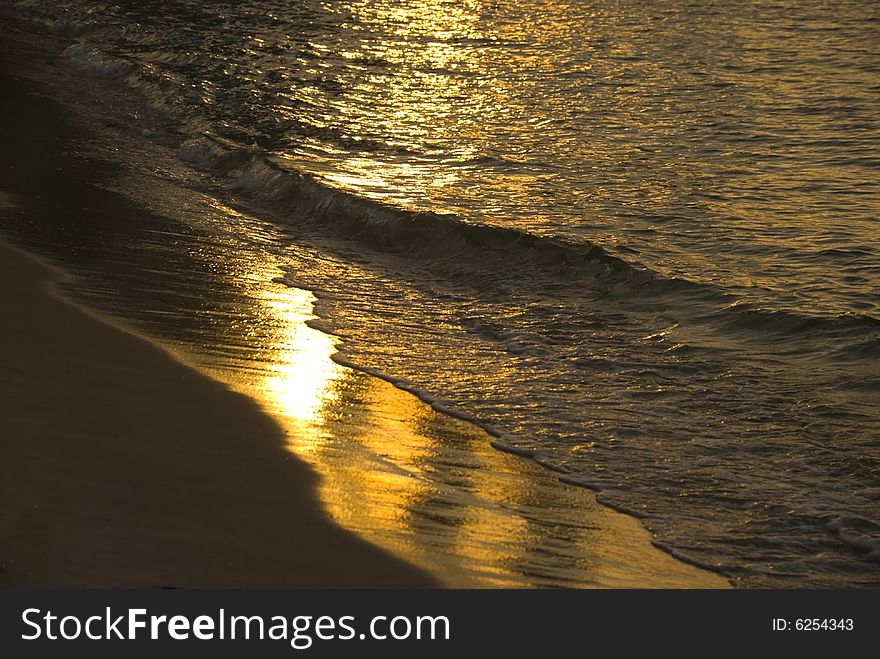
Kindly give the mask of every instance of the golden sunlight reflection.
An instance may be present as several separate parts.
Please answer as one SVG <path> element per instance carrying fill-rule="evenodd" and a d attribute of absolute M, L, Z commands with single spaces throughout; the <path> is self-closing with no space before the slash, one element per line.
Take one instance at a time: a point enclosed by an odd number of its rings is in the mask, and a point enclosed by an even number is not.
<path fill-rule="evenodd" d="M 345 6 L 352 25 L 382 25 L 383 32 L 338 44 L 346 61 L 344 91 L 329 96 L 322 88 L 294 86 L 284 96 L 293 105 L 319 109 L 294 118 L 312 125 L 316 134 L 299 139 L 274 156 L 314 175 L 328 184 L 375 200 L 413 210 L 453 214 L 483 222 L 498 222 L 498 209 L 528 209 L 529 222 L 536 227 L 546 224 L 540 199 L 546 199 L 555 171 L 548 169 L 542 151 L 545 137 L 558 128 L 556 119 L 586 110 L 582 107 L 549 107 L 555 102 L 541 93 L 535 72 L 553 71 L 546 43 L 534 48 L 516 47 L 512 58 L 509 44 L 526 44 L 538 34 L 549 39 L 571 39 L 569 23 L 556 17 L 557 12 L 542 12 L 540 31 L 532 32 L 518 20 L 499 23 L 485 18 L 496 10 L 483 1 L 417 0 L 409 2 L 357 0 Z M 577 187 L 567 186 L 568 203 L 580 205 L 583 201 Z M 563 152 L 576 153 L 579 146 L 569 141 L 562 144 Z M 342 140 L 327 139 L 327 129 L 346 137 Z M 285 116 L 290 108 L 282 104 L 278 111 Z M 549 111 L 551 115 L 542 122 L 536 119 Z"/>
<path fill-rule="evenodd" d="M 608 587 L 664 586 L 677 587 L 725 587 L 723 578 L 678 562 L 652 546 L 650 535 L 636 520 L 599 505 L 591 491 L 560 484 L 555 475 L 532 462 L 493 449 L 490 435 L 475 425 L 441 414 L 412 395 L 385 381 L 334 362 L 338 339 L 313 327 L 316 297 L 309 291 L 280 283 L 275 259 L 260 250 L 238 260 L 233 250 L 211 255 L 211 262 L 223 262 L 236 294 L 214 327 L 212 356 L 192 364 L 258 401 L 283 429 L 289 451 L 312 466 L 319 475 L 318 497 L 330 516 L 344 528 L 434 574 L 445 584 L 463 587 L 519 586 Z M 249 217 L 237 214 L 239 230 L 247 231 Z M 302 261 L 302 269 L 326 267 L 320 262 Z M 210 211 L 236 212 L 213 203 Z M 262 233 L 254 230 L 253 241 L 265 240 Z"/>
<path fill-rule="evenodd" d="M 598 505 L 591 492 L 561 485 L 551 474 L 524 460 L 492 449 L 487 433 L 470 424 L 439 414 L 414 396 L 383 381 L 334 363 L 335 338 L 305 324 L 315 318 L 312 293 L 272 282 L 270 268 L 241 277 L 240 284 L 254 287 L 248 297 L 260 304 L 261 327 L 275 334 L 255 355 L 256 368 L 233 383 L 258 399 L 285 428 L 289 450 L 312 465 L 321 476 L 320 499 L 332 517 L 342 526 L 428 570 L 453 586 L 632 586 L 640 584 L 722 586 L 720 578 L 679 563 L 652 547 L 648 533 L 634 520 Z"/>
<path fill-rule="evenodd" d="M 313 309 L 314 296 L 309 291 L 293 288 L 287 288 L 266 296 L 266 302 L 269 312 L 276 315 L 281 332 L 276 343 L 268 371 L 263 384 L 263 390 L 276 412 L 303 431 L 320 422 L 322 407 L 332 401 L 335 395 L 334 383 L 341 375 L 341 367 L 329 358 L 335 351 L 335 345 L 332 337 L 308 326 L 305 321 L 314 318 Z M 306 451 L 308 446 L 302 442 L 297 449 Z"/>
<path fill-rule="evenodd" d="M 391 149 L 340 151 L 321 141 L 302 140 L 289 152 L 276 155 L 312 172 L 333 185 L 376 199 L 420 210 L 455 212 L 462 209 L 449 198 L 446 188 L 460 183 L 456 168 L 438 167 L 438 159 L 453 157 L 462 163 L 478 157 L 483 133 L 478 110 L 463 113 L 462 100 L 467 97 L 465 86 L 473 82 L 463 80 L 456 72 L 481 66 L 472 45 L 458 43 L 464 39 L 485 39 L 479 31 L 482 2 L 445 2 L 441 0 L 419 0 L 407 3 L 385 2 L 354 2 L 345 10 L 367 22 L 373 20 L 388 27 L 388 36 L 381 40 L 366 39 L 356 51 L 343 51 L 345 58 L 393 62 L 406 71 L 405 82 L 385 80 L 381 71 L 364 70 L 359 79 L 352 80 L 347 93 L 337 98 L 326 99 L 319 90 L 292 90 L 305 96 L 293 100 L 325 107 L 341 130 L 367 136 L 378 135 Z M 492 104 L 493 91 L 487 88 L 477 101 Z M 374 97 L 377 84 L 384 90 L 380 97 Z M 320 129 L 322 121 L 316 116 L 312 121 Z"/>

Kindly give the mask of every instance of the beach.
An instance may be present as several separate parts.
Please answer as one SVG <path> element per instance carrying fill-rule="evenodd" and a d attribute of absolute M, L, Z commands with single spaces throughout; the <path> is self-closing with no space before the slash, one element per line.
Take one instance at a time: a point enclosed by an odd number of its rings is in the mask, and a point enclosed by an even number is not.
<path fill-rule="evenodd" d="M 329 517 L 317 497 L 318 479 L 313 469 L 284 448 L 291 439 L 254 401 L 186 367 L 160 348 L 60 298 L 53 289 L 61 274 L 22 251 L 0 243 L 0 276 L 3 282 L 0 336 L 4 348 L 0 386 L 3 468 L 0 480 L 0 588 L 376 588 L 437 587 L 441 581 L 339 528 Z M 618 581 L 631 582 L 653 569 L 666 569 L 663 579 L 708 584 L 718 583 L 646 546 L 643 553 L 615 557 L 614 547 L 626 540 L 647 538 L 636 522 L 610 512 L 620 536 L 611 541 L 608 565 L 623 571 L 630 560 L 633 574 L 617 574 Z M 357 496 L 358 479 L 334 487 L 350 490 L 347 497 Z M 338 432 L 357 433 L 355 422 Z"/>
<path fill-rule="evenodd" d="M 321 510 L 315 494 L 317 478 L 310 468 L 284 450 L 281 429 L 249 400 L 174 361 L 167 353 L 58 299 L 50 290 L 58 274 L 15 249 L 0 244 L 2 279 L 2 430 L 3 469 L 0 520 L 0 583 L 4 587 L 126 587 L 149 588 L 224 587 L 427 587 L 437 584 L 428 576 L 334 526 Z"/>
<path fill-rule="evenodd" d="M 179 525 L 194 524 L 214 473 L 230 471 L 231 513 L 257 526 L 233 553 L 272 551 L 267 494 L 293 481 L 287 505 L 350 544 L 330 563 L 364 551 L 432 583 L 448 587 L 565 588 L 696 587 L 861 588 L 878 584 L 877 451 L 880 334 L 876 154 L 876 27 L 863 3 L 762 3 L 746 8 L 675 2 L 644 5 L 591 0 L 557 6 L 530 0 L 456 6 L 437 0 L 314 3 L 247 0 L 231 8 L 187 0 L 167 6 L 83 0 L 23 1 L 1 11 L 0 238 L 58 273 L 49 298 L 96 324 L 74 336 L 47 318 L 61 312 L 33 293 L 40 274 L 5 277 L 9 304 L 40 310 L 13 322 L 35 324 L 58 353 L 48 362 L 36 344 L 9 352 L 8 364 L 61 364 L 32 377 L 50 387 L 9 387 L 12 456 L 42 447 L 40 427 L 70 405 L 83 412 L 50 428 L 53 438 L 85 437 L 83 465 L 128 449 L 127 434 L 113 425 L 120 397 L 146 405 L 120 415 L 135 420 L 130 449 L 157 450 L 133 462 L 169 461 L 180 452 L 206 455 L 203 484 L 181 500 Z M 112 330 L 180 370 L 179 389 L 115 372 L 131 350 L 105 357 L 70 343 Z M 147 505 L 123 485 L 151 481 L 146 476 L 96 467 L 134 520 Z M 216 388 L 216 401 L 197 405 L 183 380 Z M 259 476 L 273 453 L 299 475 Z M 240 438 L 211 456 L 217 425 Z M 219 511 L 191 539 L 222 536 Z M 90 355 L 90 369 L 65 367 L 67 353 Z M 52 483 L 20 477 L 54 502 Z M 139 420 L 147 409 L 167 411 L 154 428 Z M 92 493 L 76 514 L 90 515 L 104 499 Z M 262 483 L 247 498 L 240 466 Z M 67 403 L 59 391 L 88 395 L 91 405 Z M 105 538 L 134 532 L 117 519 Z M 109 571 L 129 579 L 140 570 L 120 566 Z"/>
<path fill-rule="evenodd" d="M 163 268 L 178 275 L 158 293 L 150 274 L 134 263 L 138 244 L 195 242 L 185 231 L 160 223 L 145 237 L 115 238 L 112 227 L 123 234 L 161 219 L 92 183 L 104 175 L 101 164 L 64 156 L 71 120 L 37 88 L 11 77 L 5 79 L 7 127 L 2 210 L 14 241 L 41 256 L 2 244 L 2 393 L 3 509 L 0 515 L 0 584 L 4 587 L 530 587 L 541 585 L 616 587 L 726 586 L 723 578 L 679 562 L 657 549 L 638 521 L 597 504 L 590 491 L 560 484 L 551 472 L 491 447 L 492 437 L 475 425 L 438 413 L 411 393 L 333 362 L 333 341 L 305 323 L 313 317 L 304 292 L 291 291 L 264 274 L 257 301 L 235 297 L 236 276 L 226 282 L 197 279 L 198 264 L 184 259 Z M 222 347 L 243 342 L 233 327 L 197 332 L 181 322 L 199 312 L 189 305 L 207 298 L 228 317 L 258 316 L 269 337 L 254 336 L 244 357 L 211 359 Z M 165 294 L 179 307 L 144 315 Z M 140 218 L 126 229 L 118 218 Z M 209 286 L 187 291 L 195 280 Z M 46 259 L 70 269 L 65 275 Z M 327 381 L 339 385 L 330 396 Z"/>

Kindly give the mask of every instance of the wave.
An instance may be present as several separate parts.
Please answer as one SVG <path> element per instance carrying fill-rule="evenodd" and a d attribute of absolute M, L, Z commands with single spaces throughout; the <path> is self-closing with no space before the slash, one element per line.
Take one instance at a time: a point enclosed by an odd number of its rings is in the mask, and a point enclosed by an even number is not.
<path fill-rule="evenodd" d="M 487 288 L 487 283 L 503 281 L 502 289 L 535 287 L 542 295 L 559 291 L 580 292 L 587 285 L 621 297 L 639 294 L 642 302 L 681 295 L 682 299 L 665 301 L 682 309 L 686 304 L 705 310 L 690 317 L 726 333 L 757 332 L 769 339 L 813 336 L 856 339 L 841 349 L 841 358 L 859 358 L 877 353 L 876 331 L 880 329 L 880 320 L 861 314 L 822 315 L 782 309 L 766 309 L 733 297 L 716 286 L 664 275 L 613 255 L 598 245 L 533 234 L 516 228 L 472 223 L 450 214 L 411 211 L 341 190 L 288 166 L 259 146 L 244 146 L 215 134 L 200 121 L 187 120 L 184 127 L 192 136 L 179 146 L 178 157 L 193 168 L 223 179 L 239 194 L 268 204 L 269 215 L 290 222 L 310 221 L 345 239 L 387 254 L 404 256 L 432 274 Z M 63 55 L 82 72 L 100 77 L 115 78 L 150 96 L 169 96 L 164 92 L 150 95 L 148 77 L 138 64 L 106 54 L 82 40 L 66 48 Z M 845 257 L 826 249 L 822 256 Z M 511 350 L 516 352 L 518 342 L 511 342 Z"/>
<path fill-rule="evenodd" d="M 737 331 L 742 330 L 760 331 L 765 334 L 781 337 L 800 336 L 808 336 L 812 333 L 819 333 L 825 336 L 832 336 L 836 334 L 850 334 L 854 332 L 868 332 L 880 330 L 880 319 L 865 314 L 849 313 L 833 315 L 808 314 L 800 311 L 781 309 L 769 310 L 752 303 L 738 301 L 723 308 L 715 317 L 725 329 Z"/>
<path fill-rule="evenodd" d="M 392 265 L 394 279 L 441 273 L 442 294 L 450 277 L 471 286 L 450 315 L 453 296 L 430 298 L 445 315 L 438 332 L 456 324 L 477 338 L 443 345 L 485 347 L 483 339 L 498 343 L 512 358 L 493 349 L 464 378 L 441 381 L 448 351 L 414 340 L 411 346 L 390 345 L 371 354 L 368 346 L 395 332 L 380 320 L 398 306 L 402 317 L 429 325 L 416 307 L 400 303 L 371 282 L 359 288 L 357 267 L 336 286 L 335 273 L 344 273 L 350 261 L 328 275 L 318 275 L 298 266 L 276 281 L 310 289 L 327 302 L 314 307 L 320 318 L 308 321 L 312 328 L 343 337 L 334 361 L 374 375 L 416 395 L 438 411 L 478 424 L 493 436 L 493 447 L 529 458 L 560 474 L 561 481 L 595 490 L 600 502 L 635 516 L 649 517 L 643 492 L 674 493 L 708 501 L 707 510 L 715 508 L 713 496 L 735 511 L 742 500 L 717 479 L 693 496 L 688 483 L 701 487 L 701 470 L 734 454 L 757 468 L 744 474 L 743 489 L 769 499 L 775 496 L 759 457 L 777 451 L 787 474 L 798 473 L 797 451 L 787 451 L 789 436 L 761 419 L 775 419 L 779 404 L 763 406 L 763 400 L 785 400 L 790 391 L 764 383 L 759 372 L 744 374 L 709 342 L 663 344 L 654 321 L 666 327 L 695 322 L 727 336 L 773 341 L 773 348 L 807 354 L 815 346 L 840 359 L 863 360 L 880 354 L 879 320 L 856 314 L 835 315 L 766 308 L 739 299 L 722 287 L 662 275 L 611 254 L 600 246 L 533 234 L 516 229 L 471 223 L 452 215 L 413 212 L 339 190 L 273 156 L 268 147 L 245 146 L 246 138 L 220 138 L 202 112 L 179 112 L 184 118 L 174 145 L 178 156 L 193 168 L 207 173 L 206 184 L 278 223 L 322 228 L 301 232 L 307 239 L 337 236 L 354 244 L 343 252 L 361 266 L 361 260 Z M 150 76 L 135 63 L 112 57 L 80 42 L 64 51 L 69 62 L 88 74 L 119 79 L 156 101 L 161 90 L 149 90 Z M 806 440 L 842 436 L 835 428 L 854 427 L 868 417 L 807 400 L 800 408 Z M 879 555 L 880 533 L 865 520 L 852 516 L 831 521 L 820 529 L 871 562 Z M 665 550 L 693 563 L 701 550 L 664 527 L 663 515 L 689 523 L 675 504 L 650 511 Z M 635 437 L 624 418 L 593 426 L 586 419 L 612 406 L 638 414 L 639 435 Z M 598 293 L 628 298 L 626 305 L 596 306 L 583 292 L 598 282 L 607 284 Z M 594 434 L 600 440 L 581 457 L 564 452 L 564 442 L 592 442 Z M 545 306 L 530 304 L 533 300 L 487 298 L 513 291 L 540 294 Z M 535 383 L 550 382 L 555 400 L 535 406 Z M 853 378 L 845 384 L 869 395 L 876 391 L 877 379 Z M 683 406 L 666 385 L 671 373 L 690 397 Z M 753 430 L 734 437 L 714 421 L 728 410 L 731 427 Z M 825 251 L 821 258 L 845 260 L 848 253 Z M 698 421 L 706 414 L 706 427 L 689 428 L 690 414 Z M 750 417 L 738 427 L 740 408 L 748 403 Z M 488 393 L 497 381 L 506 387 L 491 401 Z M 546 300 L 548 291 L 571 294 L 570 298 Z M 413 353 L 415 359 L 394 361 L 394 352 Z M 495 160 L 483 163 L 498 169 L 515 165 Z M 354 324 L 375 326 L 362 334 L 350 330 Z M 584 393 L 607 390 L 595 403 Z M 680 424 L 669 438 L 662 431 L 671 423 Z M 431 350 L 442 355 L 436 362 L 424 357 Z M 505 370 L 492 371 L 499 354 Z M 359 315 L 361 299 L 372 315 Z M 475 378 L 477 369 L 487 372 L 485 381 Z M 640 331 L 646 317 L 651 334 Z M 719 440 L 731 436 L 732 450 Z M 803 387 L 797 378 L 786 387 Z M 830 497 L 843 497 L 833 486 Z M 302 271 L 303 281 L 290 281 Z M 830 427 L 827 436 L 815 429 Z"/>
<path fill-rule="evenodd" d="M 600 278 L 611 273 L 634 275 L 642 271 L 591 243 L 574 243 L 559 238 L 539 236 L 518 229 L 466 222 L 457 216 L 427 212 L 416 212 L 384 204 L 326 185 L 307 173 L 282 167 L 253 147 L 243 148 L 218 137 L 204 135 L 184 142 L 179 151 L 180 158 L 194 168 L 231 179 L 231 185 L 237 191 L 271 203 L 275 212 L 283 210 L 288 218 L 294 216 L 327 226 L 348 237 L 378 250 L 438 262 L 470 258 L 484 262 L 503 263 L 508 272 L 524 265 L 554 275 L 579 271 Z"/>
<path fill-rule="evenodd" d="M 819 315 L 784 309 L 769 309 L 735 298 L 714 286 L 674 277 L 667 277 L 624 260 L 591 243 L 574 243 L 563 239 L 536 235 L 515 228 L 469 223 L 453 215 L 408 211 L 331 187 L 305 173 L 280 166 L 257 147 L 241 147 L 219 137 L 203 135 L 185 142 L 179 149 L 179 156 L 194 168 L 230 179 L 235 190 L 271 203 L 273 215 L 310 220 L 362 245 L 390 254 L 406 256 L 432 271 L 457 279 L 490 276 L 495 283 L 501 279 L 513 286 L 536 286 L 545 294 L 555 290 L 584 291 L 584 286 L 601 287 L 604 293 L 630 297 L 639 294 L 643 304 L 671 296 L 671 303 L 711 309 L 708 313 L 691 317 L 727 333 L 759 333 L 768 339 L 797 337 L 856 338 L 858 343 L 843 350 L 857 349 L 858 355 L 876 350 L 876 342 L 861 343 L 880 328 L 880 320 L 864 314 Z M 513 341 L 510 350 L 516 352 L 519 342 Z M 484 278 L 474 283 L 485 286 L 488 280 Z"/>
<path fill-rule="evenodd" d="M 410 211 L 335 188 L 304 172 L 280 164 L 269 152 L 255 145 L 249 147 L 218 135 L 200 119 L 180 114 L 179 94 L 156 83 L 140 63 L 105 53 L 81 38 L 64 51 L 63 56 L 77 69 L 92 76 L 115 79 L 145 95 L 148 101 L 164 107 L 180 124 L 178 128 L 192 136 L 179 146 L 178 157 L 193 168 L 224 179 L 237 194 L 270 204 L 270 215 L 288 221 L 309 221 L 323 226 L 336 234 L 382 252 L 414 258 L 431 272 L 455 280 L 486 284 L 478 277 L 488 275 L 494 280 L 507 279 L 510 286 L 530 286 L 540 279 L 543 294 L 559 288 L 581 290 L 585 280 L 595 284 L 612 279 L 626 290 L 656 283 L 656 273 L 613 256 L 595 244 L 537 235 L 515 228 L 472 223 L 450 214 Z M 664 282 L 672 287 L 682 282 Z"/>

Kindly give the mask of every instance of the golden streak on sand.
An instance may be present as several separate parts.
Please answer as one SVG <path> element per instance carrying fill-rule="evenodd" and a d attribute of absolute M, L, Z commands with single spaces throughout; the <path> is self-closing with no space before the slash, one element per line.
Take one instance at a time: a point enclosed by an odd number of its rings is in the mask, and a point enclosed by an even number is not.
<path fill-rule="evenodd" d="M 298 426 L 305 440 L 297 443 L 296 450 L 302 452 L 310 451 L 314 423 L 320 423 L 322 406 L 333 403 L 336 393 L 334 384 L 343 374 L 342 368 L 330 359 L 336 348 L 332 337 L 308 326 L 305 321 L 315 317 L 312 313 L 314 297 L 310 292 L 300 289 L 287 288 L 266 295 L 269 309 L 278 316 L 286 330 L 275 347 L 277 354 L 274 358 L 272 367 L 264 382 L 265 392 L 279 411 L 290 423 Z"/>
<path fill-rule="evenodd" d="M 566 585 L 609 587 L 726 587 L 725 579 L 679 562 L 651 546 L 649 533 L 635 520 L 597 504 L 592 492 L 560 484 L 552 474 L 524 459 L 499 452 L 490 445 L 491 437 L 478 427 L 438 413 L 412 395 L 378 379 L 334 363 L 337 339 L 306 324 L 315 318 L 313 293 L 272 282 L 271 266 L 263 271 L 244 274 L 240 284 L 258 287 L 251 296 L 263 305 L 258 314 L 278 335 L 263 351 L 266 363 L 261 377 L 236 381 L 234 371 L 220 376 L 258 400 L 286 429 L 289 451 L 309 461 L 320 473 L 319 497 L 331 516 L 346 529 L 432 572 L 449 585 L 467 587 Z"/>
<path fill-rule="evenodd" d="M 157 346 L 63 299 L 53 288 L 59 274 L 34 259 L 0 243 L 0 344 L 15 347 L 4 354 L 2 366 L 8 377 L 0 378 L 0 454 L 0 564 L 0 587 L 359 587 L 432 586 L 438 583 L 424 573 L 338 527 L 326 515 L 314 491 L 317 480 L 308 465 L 284 452 L 282 429 L 250 399 L 180 363 Z"/>

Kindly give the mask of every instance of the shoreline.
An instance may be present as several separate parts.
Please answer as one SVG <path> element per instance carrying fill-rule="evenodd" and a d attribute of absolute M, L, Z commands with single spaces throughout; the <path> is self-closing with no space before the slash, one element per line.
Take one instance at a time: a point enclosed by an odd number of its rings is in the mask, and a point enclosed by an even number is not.
<path fill-rule="evenodd" d="M 4 401 L 2 507 L 0 514 L 0 584 L 4 587 L 64 586 L 169 587 L 422 587 L 438 585 L 427 575 L 335 526 L 322 511 L 314 493 L 318 478 L 308 466 L 285 451 L 282 431 L 251 401 L 177 362 L 158 347 L 88 315 L 50 291 L 56 276 L 36 260 L 0 242 L 0 270 L 7 285 L 0 301 L 4 308 L 1 341 L 7 347 L 0 390 Z"/>
<path fill-rule="evenodd" d="M 730 587 L 723 576 L 680 562 L 652 545 L 650 533 L 635 519 L 598 504 L 592 491 L 558 483 L 556 476 L 530 461 L 492 449 L 490 436 L 475 426 L 441 414 L 388 382 L 332 363 L 333 340 L 303 323 L 312 308 L 297 296 L 306 292 L 272 283 L 271 263 L 235 263 L 234 255 L 207 244 L 204 238 L 102 186 L 110 163 L 67 156 L 62 146 L 84 137 L 68 124 L 72 110 L 32 91 L 40 88 L 20 78 L 5 87 L 21 91 L 21 102 L 7 105 L 7 142 L 11 145 L 5 179 L 0 182 L 0 209 L 34 226 L 10 234 L 27 250 L 49 259 L 76 280 L 76 288 L 65 287 L 60 304 L 102 326 L 149 347 L 160 361 L 170 360 L 180 372 L 210 384 L 240 415 L 247 406 L 255 428 L 265 431 L 257 451 L 291 467 L 293 473 L 271 482 L 282 490 L 288 477 L 294 491 L 281 494 L 309 508 L 304 514 L 331 537 L 341 536 L 351 552 L 378 556 L 390 576 L 363 585 L 383 586 L 443 584 L 457 586 Z M 341 368 L 335 383 L 342 393 L 329 404 L 321 401 L 320 378 L 310 383 L 312 397 L 302 395 L 309 377 Z M 212 467 L 220 471 L 253 460 L 248 443 L 240 442 Z M 212 361 L 234 343 L 253 342 L 254 346 L 234 356 L 253 360 L 230 368 Z M 131 373 L 91 381 L 92 394 L 114 393 Z M 291 576 L 289 585 L 335 586 L 334 575 Z M 235 324 L 271 326 L 278 334 L 243 338 Z M 191 327 L 184 324 L 198 317 L 231 318 L 230 326 Z M 159 246 L 145 263 L 136 262 L 138 245 L 155 242 Z M 286 347 L 264 356 L 260 339 L 281 340 Z M 218 255 L 245 270 L 212 271 Z M 156 257 L 171 258 L 161 283 L 155 279 Z M 96 428 L 109 421 L 94 407 L 88 409 Z M 311 352 L 297 370 L 294 366 L 303 343 Z M 178 411 L 183 423 L 199 426 L 192 413 Z M 227 585 L 211 580 L 223 573 L 203 574 L 205 586 Z M 206 264 L 186 258 L 187 252 L 210 256 Z M 29 405 L 39 406 L 41 393 L 35 385 Z M 197 462 L 200 443 L 188 449 L 188 459 Z M 435 575 L 433 579 L 403 563 L 404 559 Z M 208 534 L 220 543 L 219 520 Z M 150 318 L 146 324 L 140 309 L 162 312 Z M 270 527 L 255 536 L 271 544 Z M 65 373 L 50 369 L 45 374 L 49 382 Z M 59 575 L 50 575 L 46 584 L 63 585 Z M 261 586 L 244 575 L 238 585 Z M 104 437 L 95 447 L 107 446 L 112 439 Z M 97 340 L 86 331 L 86 344 Z M 0 562 L 8 562 L 0 546 Z"/>
<path fill-rule="evenodd" d="M 481 467 L 481 486 L 507 500 L 529 495 L 558 496 L 583 516 L 582 544 L 594 561 L 580 578 L 596 587 L 729 588 L 723 577 L 674 558 L 651 545 L 650 535 L 637 520 L 597 503 L 589 490 L 561 484 L 537 465 L 491 447 L 491 436 L 474 425 L 438 413 L 412 395 L 366 373 L 347 369 L 361 391 L 343 404 L 345 421 L 328 424 L 334 446 L 323 455 L 300 455 L 310 433 L 272 406 L 265 394 L 243 386 L 241 393 L 189 364 L 173 353 L 72 300 L 56 287 L 69 276 L 40 258 L 0 238 L 0 278 L 13 284 L 1 290 L 0 343 L 17 348 L 7 352 L 0 369 L 15 375 L 0 381 L 0 396 L 6 407 L 0 427 L 0 450 L 5 456 L 0 492 L 0 588 L 89 587 L 184 588 L 249 587 L 390 588 L 527 586 L 497 572 L 500 563 L 515 561 L 517 551 L 532 551 L 509 522 L 492 516 L 471 521 L 478 533 L 464 557 L 446 557 L 385 540 L 386 529 L 363 528 L 383 509 L 369 499 L 378 494 L 369 481 L 382 480 L 381 497 L 408 497 L 392 483 L 395 469 L 412 470 L 414 464 L 399 460 L 387 471 L 375 459 L 386 443 L 400 455 L 433 447 L 441 434 L 467 444 L 468 460 Z M 414 427 L 405 421 L 414 408 L 421 419 Z M 409 493 L 419 479 L 398 478 Z M 576 521 L 545 519 L 551 525 Z M 571 565 L 572 578 L 582 566 Z"/>

